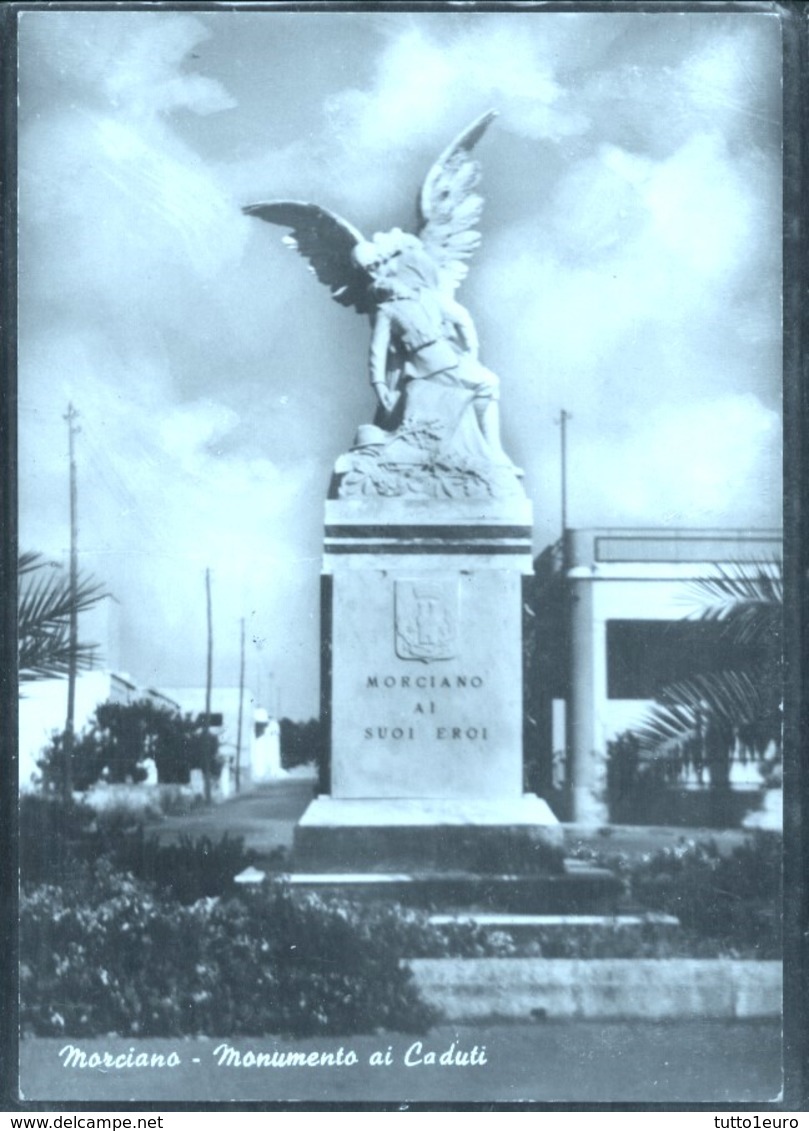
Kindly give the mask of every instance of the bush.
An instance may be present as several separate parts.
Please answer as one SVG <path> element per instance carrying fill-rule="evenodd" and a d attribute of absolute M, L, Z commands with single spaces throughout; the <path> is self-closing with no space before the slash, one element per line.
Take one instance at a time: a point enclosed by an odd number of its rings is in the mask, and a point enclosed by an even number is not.
<path fill-rule="evenodd" d="M 20 907 L 21 1023 L 23 1032 L 44 1036 L 90 1036 L 111 1033 L 156 1037 L 206 1034 L 226 1036 L 278 1034 L 296 1036 L 362 1033 L 382 1029 L 422 1033 L 437 1020 L 437 1014 L 420 1000 L 396 938 L 394 911 L 370 912 L 339 901 L 324 901 L 315 896 L 295 897 L 279 885 L 228 901 L 206 900 L 187 906 L 161 898 L 151 886 L 103 867 L 63 888 L 45 884 L 23 894 Z"/>
<path fill-rule="evenodd" d="M 23 794 L 19 801 L 19 851 L 20 873 L 23 883 L 56 883 L 70 878 L 77 868 L 98 856 L 101 849 L 95 811 L 87 806 L 76 802 L 65 803 L 59 799 L 35 794 Z"/>
<path fill-rule="evenodd" d="M 126 704 L 109 701 L 98 706 L 88 728 L 74 737 L 71 765 L 73 787 L 83 791 L 102 779 L 112 783 L 137 782 L 145 779 L 146 773 L 141 764 L 148 757 L 155 761 L 159 782 L 188 784 L 191 769 L 204 769 L 207 764 L 213 777 L 218 777 L 221 767 L 217 739 L 200 721 L 145 700 Z M 64 764 L 64 735 L 56 732 L 38 764 L 44 786 L 60 786 Z"/>
<path fill-rule="evenodd" d="M 256 861 L 256 853 L 245 849 L 243 838 L 231 837 L 226 833 L 217 843 L 206 835 L 195 839 L 184 834 L 176 844 L 161 845 L 156 837 L 144 838 L 142 827 L 136 835 L 123 841 L 111 854 L 113 862 L 118 869 L 132 874 L 139 879 L 153 883 L 162 892 L 184 904 L 189 904 L 204 898 L 225 896 L 235 893 L 238 889 L 233 878 Z"/>
<path fill-rule="evenodd" d="M 105 814 L 111 811 L 124 812 L 136 820 L 155 821 L 167 816 L 183 816 L 206 808 L 204 797 L 189 786 L 176 783 L 145 785 L 128 783 L 111 785 L 105 782 L 99 782 L 81 794 L 81 801 L 98 813 Z"/>
<path fill-rule="evenodd" d="M 626 731 L 607 743 L 606 783 L 610 820 L 615 823 L 655 822 L 660 805 L 660 798 L 664 795 L 666 787 L 664 768 L 661 762 L 642 763 L 640 740 L 632 731 Z"/>
<path fill-rule="evenodd" d="M 636 909 L 646 912 L 660 912 L 676 916 L 698 953 L 705 939 L 727 952 L 744 951 L 754 958 L 780 958 L 783 893 L 782 876 L 782 837 L 779 833 L 756 831 L 751 838 L 723 856 L 714 842 L 689 842 L 648 854 L 639 860 L 624 855 L 588 854 L 592 862 L 610 868 L 625 881 L 627 893 L 627 910 Z"/>
<path fill-rule="evenodd" d="M 320 719 L 312 718 L 304 722 L 296 722 L 285 717 L 280 720 L 280 748 L 282 767 L 288 770 L 300 765 L 315 764 L 321 766 L 325 764 L 327 742 L 325 729 Z"/>
<path fill-rule="evenodd" d="M 192 903 L 201 898 L 234 894 L 237 889 L 233 878 L 256 860 L 255 853 L 245 849 L 243 840 L 225 835 L 216 843 L 206 836 L 194 839 L 184 835 L 177 844 L 161 845 L 156 836 L 146 838 L 142 824 L 127 809 L 112 809 L 98 813 L 86 805 L 38 795 L 24 795 L 20 800 L 19 816 L 20 872 L 23 884 L 57 884 L 69 881 L 75 873 L 93 869 L 101 862 L 153 884 L 182 903 Z"/>
<path fill-rule="evenodd" d="M 777 957 L 780 952 L 783 891 L 782 884 L 782 837 L 777 833 L 760 832 L 726 856 L 721 856 L 714 842 L 690 844 L 681 849 L 666 849 L 655 854 L 632 870 L 630 880 L 632 896 L 645 907 L 676 915 L 684 928 L 702 937 L 720 939 L 731 945 L 752 947 L 764 957 Z"/>
<path fill-rule="evenodd" d="M 699 958 L 715 958 L 725 955 L 725 949 L 714 940 L 698 939 L 677 927 L 650 917 L 635 923 L 606 922 L 599 924 L 576 925 L 563 930 L 547 927 L 536 930 L 531 939 L 516 948 L 519 956 L 536 956 L 548 959 L 577 959 L 581 960 L 604 959 L 650 959 L 661 960 L 678 957 Z"/>
<path fill-rule="evenodd" d="M 650 757 L 648 749 L 645 754 L 641 737 L 632 731 L 625 731 L 607 744 L 606 782 L 610 819 L 615 824 L 636 824 L 692 827 L 739 828 L 746 813 L 760 801 L 760 792 L 765 780 L 778 785 L 778 759 L 759 763 L 762 777 L 761 787 L 754 783 L 744 790 L 731 789 L 728 784 L 711 778 L 711 764 L 716 771 L 717 762 L 699 761 L 703 756 L 695 750 L 691 751 L 692 765 L 699 766 L 700 779 L 705 782 L 699 789 L 684 789 L 679 777 L 686 764 L 681 758 Z"/>

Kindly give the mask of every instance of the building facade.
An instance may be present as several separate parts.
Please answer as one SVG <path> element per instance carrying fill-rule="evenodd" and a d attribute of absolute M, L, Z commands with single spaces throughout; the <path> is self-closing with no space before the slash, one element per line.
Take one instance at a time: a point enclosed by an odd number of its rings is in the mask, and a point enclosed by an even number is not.
<path fill-rule="evenodd" d="M 718 625 L 699 620 L 700 596 L 694 583 L 730 570 L 756 570 L 782 561 L 782 534 L 776 530 L 695 530 L 599 528 L 567 531 L 563 541 L 545 550 L 536 561 L 536 655 L 527 710 L 535 726 L 538 760 L 545 768 L 539 788 L 552 786 L 553 755 L 564 750 L 564 778 L 570 817 L 579 823 L 600 824 L 608 819 L 606 800 L 606 755 L 610 741 L 639 724 L 660 689 L 720 663 L 728 646 Z"/>

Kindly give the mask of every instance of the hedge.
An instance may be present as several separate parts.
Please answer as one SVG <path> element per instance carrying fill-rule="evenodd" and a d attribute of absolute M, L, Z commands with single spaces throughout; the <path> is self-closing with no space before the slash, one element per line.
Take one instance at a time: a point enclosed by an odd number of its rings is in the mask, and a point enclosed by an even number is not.
<path fill-rule="evenodd" d="M 710 940 L 725 953 L 743 952 L 752 958 L 779 958 L 781 953 L 783 893 L 782 864 L 783 838 L 778 832 L 756 831 L 750 839 L 723 855 L 714 841 L 686 842 L 633 859 L 624 854 L 585 853 L 593 862 L 610 868 L 624 879 L 626 886 L 626 910 L 667 913 L 678 918 L 685 934 L 698 941 Z"/>
<path fill-rule="evenodd" d="M 403 957 L 394 909 L 371 910 L 313 896 L 295 897 L 279 884 L 232 900 L 206 899 L 187 906 L 161 897 L 155 888 L 101 864 L 93 874 L 80 874 L 70 886 L 41 885 L 23 891 L 20 910 L 21 1031 L 42 1036 L 90 1036 L 110 1033 L 145 1036 L 286 1034 L 292 1036 L 363 1033 L 380 1029 L 424 1033 L 438 1018 L 420 999 Z"/>

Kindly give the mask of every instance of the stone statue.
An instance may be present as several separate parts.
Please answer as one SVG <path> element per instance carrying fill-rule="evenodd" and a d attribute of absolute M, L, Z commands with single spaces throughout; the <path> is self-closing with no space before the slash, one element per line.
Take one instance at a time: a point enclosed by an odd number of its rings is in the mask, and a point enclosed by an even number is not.
<path fill-rule="evenodd" d="M 395 228 L 367 240 L 357 228 L 327 209 L 304 202 L 276 201 L 246 206 L 244 212 L 293 231 L 283 241 L 303 255 L 320 281 L 328 285 L 335 300 L 371 317 L 372 331 L 369 355 L 370 380 L 380 404 L 373 424 L 360 425 L 352 450 L 337 460 L 332 493 L 342 498 L 354 495 L 474 497 L 522 494 L 521 473 L 502 450 L 499 422 L 500 379 L 479 362 L 477 333 L 470 314 L 453 296 L 468 270 L 466 261 L 481 241 L 475 228 L 484 202 L 476 190 L 480 168 L 471 151 L 496 115 L 491 110 L 465 129 L 437 160 L 428 173 L 418 198 L 418 235 Z"/>

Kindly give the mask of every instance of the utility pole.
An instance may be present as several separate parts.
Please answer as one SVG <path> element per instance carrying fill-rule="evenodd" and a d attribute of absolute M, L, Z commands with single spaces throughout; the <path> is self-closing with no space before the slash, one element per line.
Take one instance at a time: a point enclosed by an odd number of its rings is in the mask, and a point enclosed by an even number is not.
<path fill-rule="evenodd" d="M 562 408 L 557 422 L 560 426 L 561 442 L 561 528 L 564 541 L 567 529 L 567 427 L 567 421 L 573 417 L 566 409 Z"/>
<path fill-rule="evenodd" d="M 241 617 L 240 626 L 240 665 L 238 721 L 235 772 L 235 785 L 236 793 L 240 792 L 241 749 L 242 735 L 244 688 L 245 666 L 245 619 Z"/>
<path fill-rule="evenodd" d="M 280 722 L 281 713 L 281 698 L 280 683 L 276 675 L 275 671 L 271 671 L 268 676 L 267 701 L 267 708 L 270 712 L 271 705 L 270 700 L 274 699 L 275 718 Z"/>
<path fill-rule="evenodd" d="M 210 570 L 206 568 L 207 632 L 206 696 L 205 701 L 205 744 L 203 773 L 204 779 L 205 800 L 208 805 L 211 801 L 211 760 L 210 756 L 211 722 L 212 663 L 213 643 Z"/>
<path fill-rule="evenodd" d="M 572 415 L 562 408 L 557 422 L 560 426 L 561 448 L 561 524 L 562 528 L 561 551 L 561 645 L 566 674 L 565 703 L 565 717 L 566 779 L 575 814 L 579 804 L 576 791 L 577 785 L 582 776 L 580 761 L 576 756 L 574 688 L 578 685 L 579 675 L 574 648 L 577 639 L 572 628 L 572 610 L 577 599 L 573 591 L 573 583 L 568 579 L 569 551 L 567 504 L 567 422 Z"/>
<path fill-rule="evenodd" d="M 68 671 L 68 690 L 66 720 L 63 747 L 62 793 L 66 804 L 72 799 L 72 763 L 75 723 L 75 702 L 78 652 L 78 613 L 77 606 L 78 564 L 77 475 L 75 457 L 75 436 L 81 430 L 75 422 L 79 415 L 70 401 L 65 417 L 68 427 L 70 498 L 70 541 L 69 586 L 70 599 L 69 614 Z"/>

